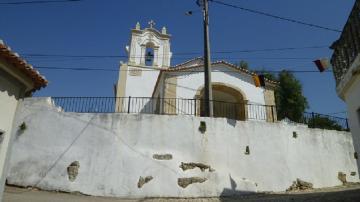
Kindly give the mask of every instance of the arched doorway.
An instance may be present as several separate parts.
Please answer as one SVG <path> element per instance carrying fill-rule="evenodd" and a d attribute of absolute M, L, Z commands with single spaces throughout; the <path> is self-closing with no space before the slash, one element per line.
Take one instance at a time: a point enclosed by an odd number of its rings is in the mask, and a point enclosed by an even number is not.
<path fill-rule="evenodd" d="M 215 83 L 217 84 L 212 84 L 213 96 L 213 101 L 214 117 L 224 117 L 237 120 L 245 120 L 246 118 L 245 102 L 245 98 L 243 94 L 238 90 L 234 88 L 224 84 Z M 200 104 L 200 115 L 203 116 L 204 114 L 204 87 L 199 92 L 197 98 L 201 99 Z"/>

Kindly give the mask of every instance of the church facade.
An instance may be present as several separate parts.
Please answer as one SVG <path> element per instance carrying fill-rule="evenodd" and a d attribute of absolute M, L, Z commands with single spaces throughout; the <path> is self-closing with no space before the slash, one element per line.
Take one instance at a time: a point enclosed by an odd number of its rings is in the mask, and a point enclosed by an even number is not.
<path fill-rule="evenodd" d="M 117 100 L 116 107 L 117 112 L 128 108 L 131 103 L 131 98 L 138 98 L 147 99 L 139 104 L 147 113 L 150 108 L 152 113 L 167 114 L 188 114 L 200 116 L 203 114 L 204 68 L 203 58 L 195 58 L 177 65 L 171 66 L 171 61 L 172 53 L 170 47 L 170 40 L 171 36 L 167 33 L 167 29 L 164 27 L 159 31 L 154 28 L 154 24 L 151 20 L 149 28 L 141 29 L 139 22 L 131 32 L 130 45 L 125 48 L 130 59 L 125 63 L 121 63 L 119 71 L 119 78 L 116 90 L 116 97 L 126 98 L 127 100 L 121 99 Z M 256 85 L 254 77 L 258 76 L 255 73 L 232 64 L 221 60 L 212 63 L 212 80 L 214 115 L 216 117 L 225 117 L 240 120 L 257 120 L 276 121 L 276 113 L 274 92 L 277 82 L 266 79 L 264 81 L 264 85 L 260 86 Z"/>

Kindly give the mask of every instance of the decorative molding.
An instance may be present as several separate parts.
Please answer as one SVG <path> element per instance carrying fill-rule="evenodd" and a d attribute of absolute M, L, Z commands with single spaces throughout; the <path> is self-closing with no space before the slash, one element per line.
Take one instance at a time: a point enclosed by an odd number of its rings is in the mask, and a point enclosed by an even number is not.
<path fill-rule="evenodd" d="M 136 68 L 130 68 L 129 71 L 129 75 L 132 76 L 141 76 L 142 74 L 142 69 Z"/>

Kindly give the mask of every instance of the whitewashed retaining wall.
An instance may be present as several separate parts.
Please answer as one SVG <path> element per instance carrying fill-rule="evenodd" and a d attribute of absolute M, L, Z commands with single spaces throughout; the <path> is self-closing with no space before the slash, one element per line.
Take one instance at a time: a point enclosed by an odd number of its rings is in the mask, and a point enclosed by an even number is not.
<path fill-rule="evenodd" d="M 60 112 L 58 108 L 52 105 L 50 99 L 33 99 L 25 99 L 19 107 L 16 120 L 18 125 L 25 121 L 27 128 L 24 132 L 17 131 L 17 137 L 14 143 L 8 183 L 23 186 L 35 186 L 47 190 L 77 191 L 91 195 L 124 197 L 128 198 L 147 197 L 187 197 L 214 196 L 264 191 L 284 191 L 298 178 L 313 183 L 315 187 L 328 187 L 342 184 L 337 177 L 339 172 L 346 173 L 348 181 L 358 181 L 358 174 L 351 177 L 350 173 L 358 170 L 353 155 L 354 151 L 350 133 L 316 129 L 310 129 L 302 125 L 291 125 L 284 123 L 269 123 L 252 121 L 242 122 L 220 118 L 214 119 L 184 116 L 135 115 L 121 114 L 85 114 Z M 180 168 L 181 162 L 203 163 L 210 166 L 214 171 L 205 170 L 203 173 L 199 168 L 184 171 Z M 178 178 L 197 177 L 208 179 L 202 183 L 195 183 L 183 188 L 178 185 Z M 75 181 L 71 182 L 68 177 L 67 168 L 73 161 L 78 161 L 80 165 L 79 171 Z M 140 176 L 153 176 L 152 180 L 138 188 L 137 184 Z M 172 154 L 172 160 L 155 160 L 153 154 Z M 206 132 L 202 134 L 199 130 L 200 121 L 206 121 Z M 246 146 L 249 146 L 250 155 L 245 154 Z M 298 134 L 297 138 L 293 138 L 293 132 Z"/>

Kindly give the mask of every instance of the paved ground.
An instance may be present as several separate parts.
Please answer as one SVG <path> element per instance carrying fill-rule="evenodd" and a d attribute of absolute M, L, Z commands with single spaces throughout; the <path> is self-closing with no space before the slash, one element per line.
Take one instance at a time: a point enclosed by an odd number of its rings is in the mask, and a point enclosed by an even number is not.
<path fill-rule="evenodd" d="M 289 201 L 294 202 L 302 201 L 315 202 L 325 202 L 329 201 L 334 202 L 360 202 L 360 184 L 355 184 L 342 187 L 338 187 L 314 190 L 313 191 L 290 193 L 279 193 L 265 194 L 251 195 L 233 198 L 208 198 L 186 199 L 173 199 L 167 198 L 145 199 L 121 199 L 102 197 L 94 197 L 77 194 L 72 194 L 31 190 L 12 187 L 6 187 L 4 195 L 4 202 L 69 202 L 67 201 L 76 202 L 133 202 L 138 201 L 143 202 L 171 202 L 175 201 L 188 202 L 222 202 L 245 201 L 268 202 L 285 202 Z"/>

